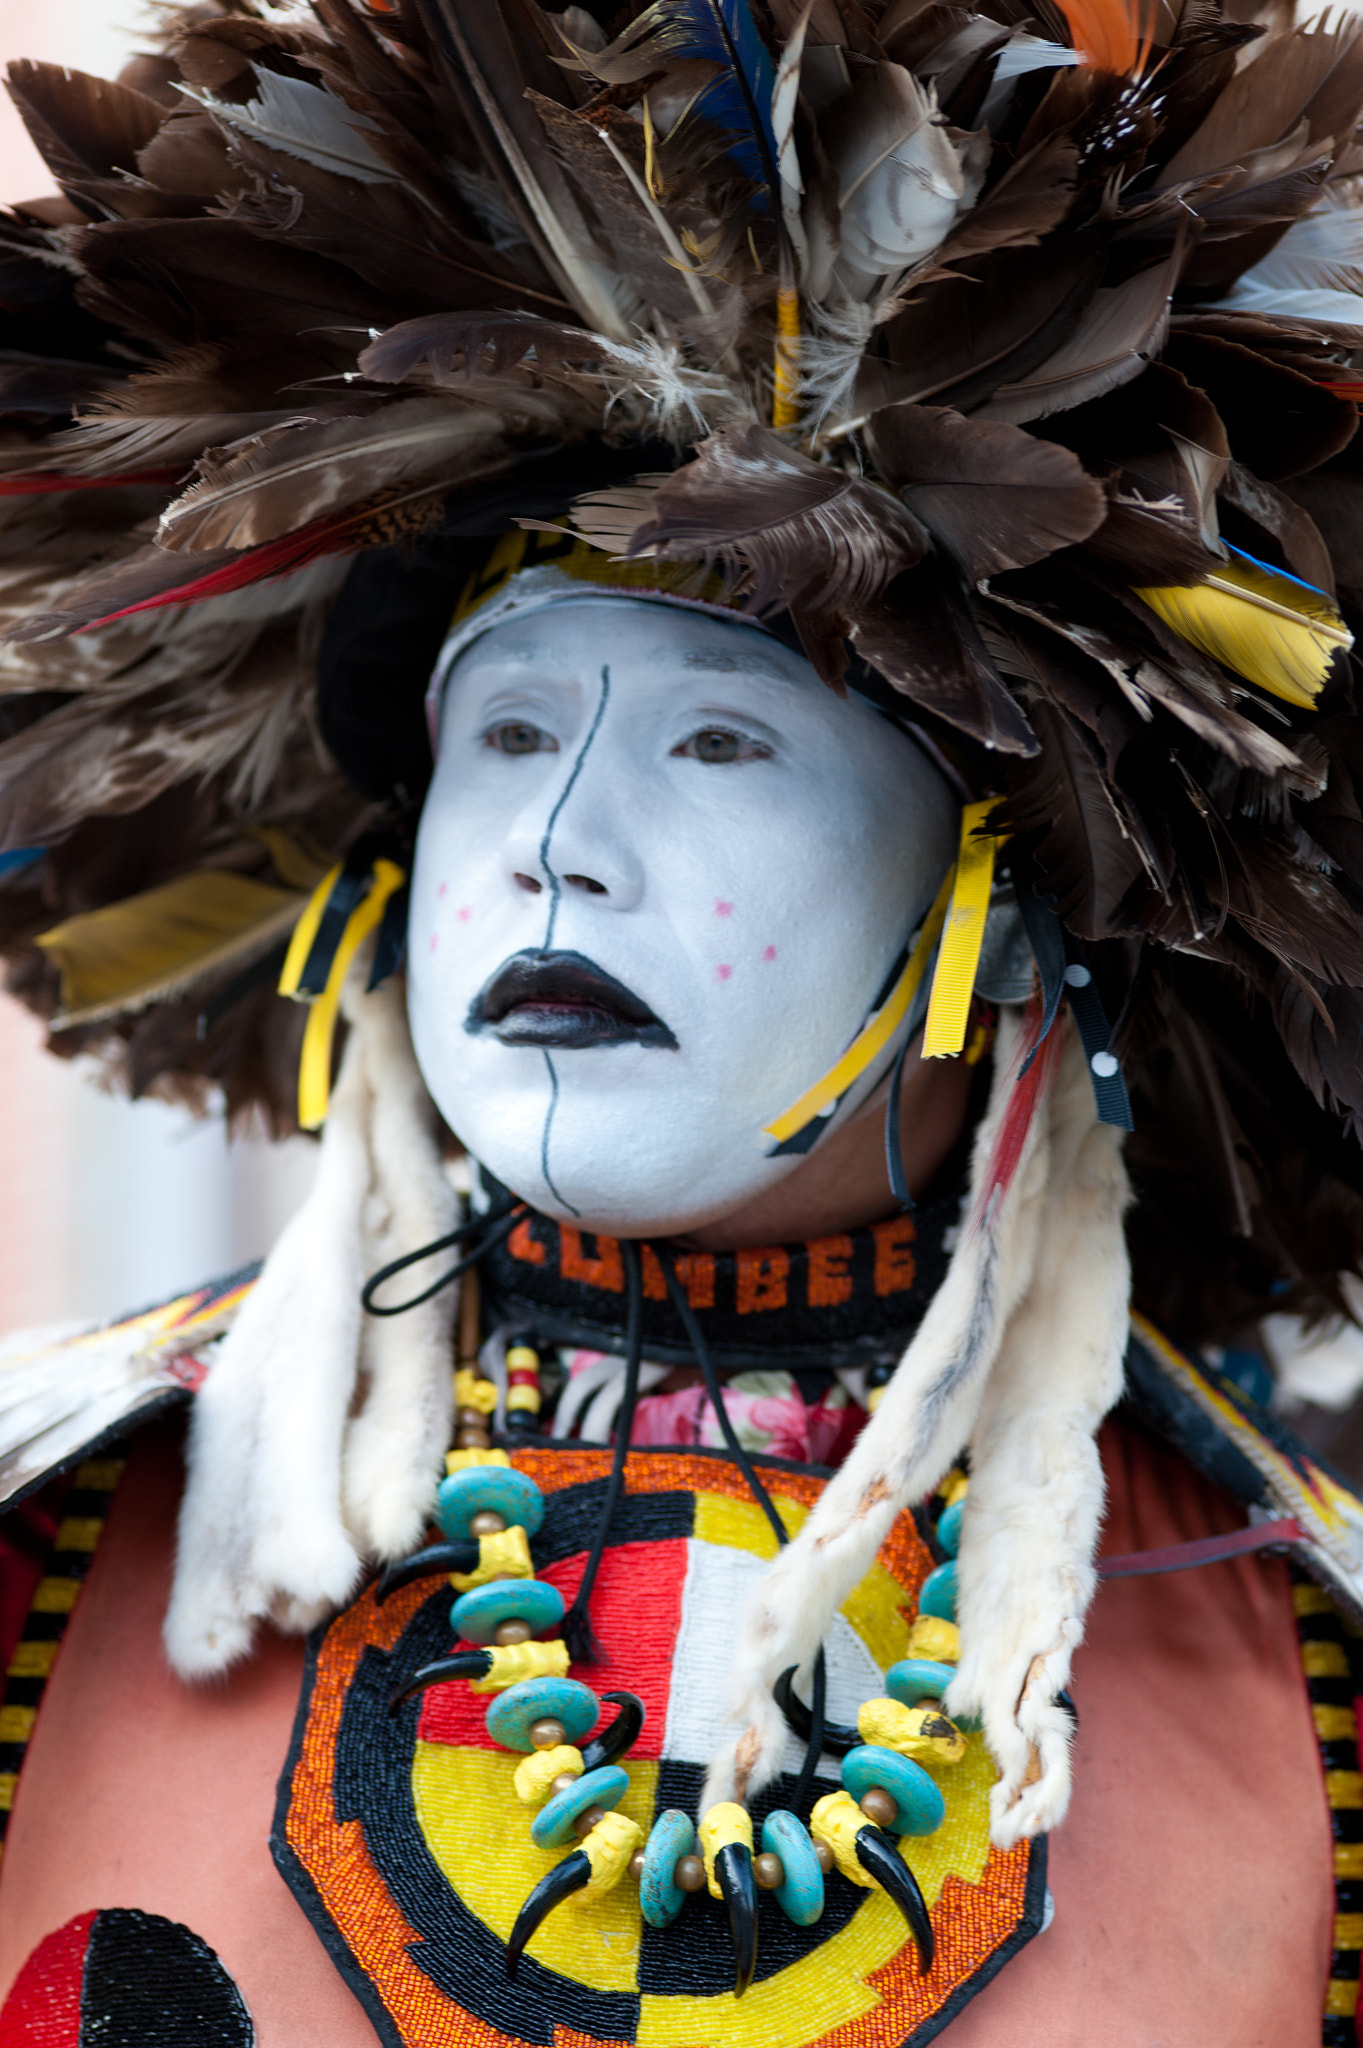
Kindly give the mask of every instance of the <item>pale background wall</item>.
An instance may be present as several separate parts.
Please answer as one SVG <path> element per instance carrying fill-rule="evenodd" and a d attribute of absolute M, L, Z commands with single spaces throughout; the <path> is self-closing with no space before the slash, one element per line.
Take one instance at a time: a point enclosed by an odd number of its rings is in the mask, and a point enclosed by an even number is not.
<path fill-rule="evenodd" d="M 277 1149 L 255 1140 L 228 1145 L 220 1123 L 201 1124 L 158 1103 L 129 1104 L 97 1091 L 83 1072 L 42 1053 L 38 1026 L 17 1005 L 0 996 L 0 1333 L 34 1322 L 114 1316 L 263 1254 L 310 1184 L 314 1147 L 305 1140 Z M 0 0 L 0 65 L 21 55 L 106 75 L 115 74 L 137 43 L 137 27 L 150 17 L 138 0 Z M 51 191 L 52 183 L 6 96 L 0 95 L 0 204 Z"/>

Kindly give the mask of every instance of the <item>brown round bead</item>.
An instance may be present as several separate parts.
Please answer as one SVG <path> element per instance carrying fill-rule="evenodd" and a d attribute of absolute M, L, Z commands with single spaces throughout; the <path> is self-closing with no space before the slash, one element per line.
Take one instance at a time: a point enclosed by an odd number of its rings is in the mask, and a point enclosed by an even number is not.
<path fill-rule="evenodd" d="M 632 1854 L 628 1867 L 628 1875 L 637 1882 L 641 1878 L 645 1861 L 645 1852 L 643 1848 L 639 1848 Z"/>
<path fill-rule="evenodd" d="M 528 1732 L 532 1748 L 539 1750 L 548 1750 L 567 1743 L 567 1732 L 563 1722 L 551 1717 L 545 1717 L 531 1724 Z"/>
<path fill-rule="evenodd" d="M 753 1858 L 753 1872 L 756 1885 L 763 1890 L 775 1890 L 785 1882 L 785 1873 L 784 1866 L 779 1856 L 769 1852 L 764 1852 Z"/>
<path fill-rule="evenodd" d="M 551 1794 L 555 1796 L 573 1787 L 578 1782 L 578 1773 L 564 1772 L 559 1774 L 551 1781 L 549 1789 Z"/>
<path fill-rule="evenodd" d="M 573 1823 L 574 1830 L 580 1838 L 585 1838 L 605 1815 L 606 1809 L 598 1805 L 591 1805 L 577 1816 Z"/>
<path fill-rule="evenodd" d="M 814 1847 L 816 1858 L 824 1875 L 831 1875 L 834 1869 L 836 1860 L 832 1849 L 828 1842 L 821 1838 L 815 1838 Z"/>
<path fill-rule="evenodd" d="M 688 1854 L 679 1859 L 674 1870 L 674 1883 L 684 1892 L 690 1893 L 697 1892 L 705 1887 L 706 1877 L 704 1862 L 699 1856 Z"/>
<path fill-rule="evenodd" d="M 503 1647 L 516 1645 L 530 1640 L 532 1633 L 531 1627 L 526 1621 L 519 1619 L 510 1619 L 498 1625 L 494 1635 L 494 1645 Z"/>
<path fill-rule="evenodd" d="M 486 1430 L 488 1418 L 482 1410 L 470 1407 L 461 1407 L 457 1412 L 457 1423 L 460 1428 Z"/>
<path fill-rule="evenodd" d="M 501 1515 L 491 1510 L 484 1510 L 473 1515 L 469 1522 L 469 1534 L 476 1539 L 504 1532 L 507 1527 L 505 1520 Z"/>
<path fill-rule="evenodd" d="M 456 1449 L 490 1449 L 491 1437 L 485 1428 L 476 1428 L 460 1428 L 456 1437 Z"/>
<path fill-rule="evenodd" d="M 861 1810 L 873 1824 L 887 1828 L 893 1824 L 897 1813 L 897 1803 L 889 1793 L 881 1788 L 873 1786 L 864 1794 L 859 1803 Z"/>

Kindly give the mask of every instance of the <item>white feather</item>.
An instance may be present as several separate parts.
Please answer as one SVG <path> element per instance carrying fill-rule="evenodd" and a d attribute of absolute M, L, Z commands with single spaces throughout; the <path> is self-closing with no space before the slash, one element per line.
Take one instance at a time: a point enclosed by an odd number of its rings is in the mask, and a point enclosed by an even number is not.
<path fill-rule="evenodd" d="M 806 5 L 784 45 L 772 96 L 772 125 L 776 146 L 783 220 L 802 275 L 807 267 L 808 248 L 802 216 L 805 186 L 793 131 L 794 118 L 801 85 L 801 65 L 807 28 L 816 0 L 806 0 Z"/>
<path fill-rule="evenodd" d="M 954 142 L 940 121 L 933 88 L 923 89 L 905 67 L 882 62 L 856 82 L 825 120 L 828 153 L 839 182 L 842 251 L 837 269 L 855 296 L 866 297 L 879 277 L 899 274 L 940 245 L 966 200 L 965 142 Z"/>
<path fill-rule="evenodd" d="M 775 1559 L 737 1633 L 733 1675 L 734 1714 L 744 1732 L 711 1761 L 703 1802 L 751 1795 L 777 1769 L 785 1730 L 770 1689 L 785 1668 L 809 1663 L 841 1602 L 866 1573 L 897 1514 L 932 1490 L 968 1438 L 1007 1322 L 1033 1280 L 1050 1155 L 1047 1119 L 1034 1116 L 1016 1173 L 990 1228 L 964 1231 L 947 1273 L 867 1428 L 795 1539 Z M 993 1091 L 973 1148 L 972 1198 L 986 1171 L 1011 1090 L 1022 1026 L 1018 1008 L 1001 1009 Z"/>
<path fill-rule="evenodd" d="M 343 177 L 370 184 L 396 182 L 396 173 L 364 138 L 367 133 L 382 133 L 377 123 L 354 110 L 328 89 L 260 68 L 257 72 L 257 96 L 243 103 L 220 100 L 214 94 L 181 84 L 179 89 L 225 125 L 276 150 Z"/>
<path fill-rule="evenodd" d="M 1269 254 L 1244 274 L 1219 304 L 1230 309 L 1356 326 L 1363 325 L 1363 180 L 1351 178 L 1327 187 L 1311 211 L 1293 224 Z"/>

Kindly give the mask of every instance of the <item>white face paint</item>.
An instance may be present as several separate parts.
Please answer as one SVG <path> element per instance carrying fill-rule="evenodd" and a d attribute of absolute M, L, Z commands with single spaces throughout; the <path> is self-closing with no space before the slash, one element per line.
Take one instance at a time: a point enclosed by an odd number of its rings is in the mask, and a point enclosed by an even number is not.
<path fill-rule="evenodd" d="M 802 658 L 749 627 L 635 599 L 581 599 L 511 619 L 477 640 L 455 661 L 444 696 L 437 768 L 419 828 L 411 907 L 408 999 L 417 1057 L 436 1104 L 472 1153 L 517 1194 L 559 1219 L 610 1232 L 668 1235 L 716 1220 L 782 1178 L 800 1159 L 771 1157 L 765 1127 L 823 1075 L 861 1027 L 909 933 L 931 901 L 954 852 L 957 806 L 928 757 L 862 700 L 834 697 Z M 843 1102 L 839 1122 L 884 1073 L 892 1047 Z"/>

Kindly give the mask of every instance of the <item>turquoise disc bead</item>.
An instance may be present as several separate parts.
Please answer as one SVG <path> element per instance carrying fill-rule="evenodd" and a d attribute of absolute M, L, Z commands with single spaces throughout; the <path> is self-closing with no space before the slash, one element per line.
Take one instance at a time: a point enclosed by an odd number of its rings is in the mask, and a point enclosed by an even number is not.
<path fill-rule="evenodd" d="M 892 1832 L 917 1836 L 934 1833 L 945 1817 L 945 1802 L 937 1783 L 915 1762 L 879 1745 L 861 1745 L 851 1750 L 842 1761 L 841 1776 L 844 1789 L 858 1802 L 872 1788 L 882 1789 L 896 1802 L 896 1815 L 889 1825 Z"/>
<path fill-rule="evenodd" d="M 965 1503 L 963 1498 L 946 1509 L 938 1521 L 935 1532 L 937 1541 L 949 1558 L 955 1558 L 959 1549 L 962 1517 L 964 1513 Z"/>
<path fill-rule="evenodd" d="M 950 1622 L 956 1622 L 958 1567 L 954 1560 L 935 1569 L 924 1582 L 919 1598 L 919 1615 L 932 1616 Z"/>
<path fill-rule="evenodd" d="M 591 1806 L 613 1809 L 628 1789 L 628 1774 L 619 1766 L 606 1766 L 586 1773 L 571 1786 L 553 1797 L 536 1816 L 531 1825 L 532 1841 L 541 1849 L 560 1848 L 574 1840 L 574 1821 Z"/>
<path fill-rule="evenodd" d="M 515 1618 L 527 1622 L 534 1637 L 560 1623 L 566 1610 L 562 1596 L 555 1587 L 540 1580 L 521 1579 L 496 1581 L 464 1593 L 453 1603 L 450 1613 L 451 1626 L 459 1636 L 477 1645 L 492 1645 L 498 1626 Z"/>
<path fill-rule="evenodd" d="M 686 1896 L 674 1880 L 675 1866 L 682 1857 L 696 1852 L 696 1832 L 691 1817 L 682 1810 L 669 1809 L 659 1815 L 648 1837 L 643 1868 L 639 1882 L 641 1912 L 648 1925 L 659 1928 L 669 1926 L 680 1913 Z"/>
<path fill-rule="evenodd" d="M 892 1665 L 885 1675 L 885 1693 L 904 1706 L 914 1706 L 923 1698 L 939 1699 L 956 1674 L 956 1666 L 925 1659 L 909 1658 Z"/>
<path fill-rule="evenodd" d="M 777 1809 L 768 1814 L 762 1825 L 762 1849 L 779 1857 L 785 1870 L 785 1880 L 775 1891 L 774 1896 L 788 1918 L 798 1926 L 807 1927 L 817 1923 L 824 1909 L 825 1893 L 823 1872 L 807 1828 L 789 1811 Z"/>
<path fill-rule="evenodd" d="M 587 1686 L 562 1677 L 543 1676 L 520 1681 L 493 1698 L 486 1711 L 485 1724 L 491 1738 L 505 1748 L 529 1752 L 534 1748 L 530 1732 L 536 1722 L 551 1718 L 563 1724 L 566 1743 L 577 1745 L 593 1728 L 600 1713 L 600 1700 Z"/>
<path fill-rule="evenodd" d="M 508 1527 L 520 1525 L 532 1537 L 543 1523 L 545 1508 L 543 1492 L 532 1479 L 511 1467 L 479 1466 L 460 1469 L 441 1481 L 437 1495 L 437 1518 L 447 1539 L 457 1541 L 469 1538 L 469 1522 L 476 1513 L 494 1512 L 502 1516 Z"/>

